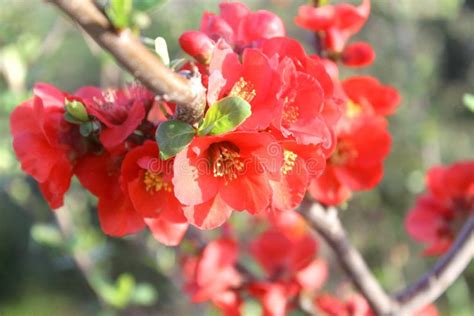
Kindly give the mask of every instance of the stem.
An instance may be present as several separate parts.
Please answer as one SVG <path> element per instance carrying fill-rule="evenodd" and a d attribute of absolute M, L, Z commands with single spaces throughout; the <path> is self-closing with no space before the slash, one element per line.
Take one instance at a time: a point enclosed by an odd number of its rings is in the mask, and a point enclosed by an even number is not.
<path fill-rule="evenodd" d="M 172 71 L 161 63 L 158 57 L 148 49 L 128 30 L 117 31 L 111 24 L 107 18 L 95 5 L 91 0 L 49 0 L 83 28 L 102 48 L 108 52 L 129 72 L 150 89 L 160 95 L 166 100 L 177 103 L 176 118 L 191 124 L 196 123 L 203 115 L 205 104 L 205 91 L 199 80 L 188 80 Z"/>
<path fill-rule="evenodd" d="M 333 208 L 324 209 L 321 205 L 310 202 L 305 200 L 301 205 L 300 210 L 302 215 L 307 221 L 309 226 L 319 233 L 332 249 L 341 265 L 354 284 L 366 299 L 371 306 L 374 312 L 378 315 L 392 315 L 392 303 L 391 299 L 382 288 L 368 267 L 361 255 L 348 239 L 344 229 L 338 217 L 337 209 Z"/>
<path fill-rule="evenodd" d="M 474 257 L 474 215 L 471 215 L 459 234 L 449 251 L 437 262 L 433 268 L 424 275 L 417 281 L 399 293 L 394 296 L 399 305 L 399 315 L 411 315 L 427 305 L 435 301 L 440 295 L 444 293 L 467 267 Z"/>

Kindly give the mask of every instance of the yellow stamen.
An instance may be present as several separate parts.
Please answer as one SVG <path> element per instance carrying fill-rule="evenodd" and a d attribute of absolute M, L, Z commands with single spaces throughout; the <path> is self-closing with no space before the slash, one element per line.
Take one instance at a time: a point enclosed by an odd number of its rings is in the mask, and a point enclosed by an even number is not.
<path fill-rule="evenodd" d="M 336 165 L 344 165 L 348 160 L 357 158 L 358 154 L 356 150 L 352 147 L 352 145 L 344 141 L 339 141 L 338 143 L 335 151 L 330 158 L 330 160 L 331 164 Z"/>
<path fill-rule="evenodd" d="M 287 97 L 285 97 L 284 101 L 282 117 L 282 121 L 284 125 L 287 125 L 295 123 L 298 119 L 300 114 L 299 109 L 297 105 L 293 104 L 294 100 L 291 100 Z"/>
<path fill-rule="evenodd" d="M 244 164 L 241 158 L 237 148 L 232 143 L 222 142 L 224 143 L 215 144 L 211 145 L 210 149 L 213 169 L 213 173 L 214 177 L 221 177 L 225 178 L 225 184 L 233 180 L 237 179 L 238 175 L 244 170 Z"/>
<path fill-rule="evenodd" d="M 354 118 L 358 116 L 362 111 L 362 106 L 352 101 L 353 100 L 348 100 L 347 105 L 346 115 L 350 118 Z"/>
<path fill-rule="evenodd" d="M 286 175 L 293 170 L 294 166 L 295 166 L 296 160 L 298 157 L 298 155 L 293 152 L 288 150 L 284 150 L 284 162 L 282 168 L 281 166 L 281 170 L 282 174 Z"/>
<path fill-rule="evenodd" d="M 172 187 L 171 183 L 164 180 L 161 174 L 155 173 L 150 171 L 146 171 L 144 177 L 143 181 L 145 185 L 146 189 L 146 191 L 151 193 L 156 192 L 160 192 L 158 191 L 165 190 L 166 192 L 170 192 L 172 191 Z"/>
<path fill-rule="evenodd" d="M 232 96 L 238 96 L 250 103 L 255 97 L 256 96 L 256 92 L 253 84 L 247 81 L 242 77 L 234 84 L 234 85 L 229 95 Z"/>

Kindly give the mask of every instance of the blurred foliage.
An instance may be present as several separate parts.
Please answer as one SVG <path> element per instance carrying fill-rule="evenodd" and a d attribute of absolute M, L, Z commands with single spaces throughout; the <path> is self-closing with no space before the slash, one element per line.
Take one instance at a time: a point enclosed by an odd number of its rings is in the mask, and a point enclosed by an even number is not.
<path fill-rule="evenodd" d="M 216 314 L 204 306 L 190 306 L 181 291 L 166 278 L 173 276 L 177 262 L 173 249 L 159 245 L 146 233 L 121 239 L 107 238 L 100 233 L 95 213 L 95 201 L 74 184 L 67 199 L 75 230 L 73 237 L 63 236 L 34 182 L 22 174 L 12 152 L 8 123 L 8 116 L 14 106 L 29 97 L 32 85 L 38 81 L 50 82 L 65 90 L 73 91 L 83 85 L 117 86 L 132 79 L 114 64 L 112 59 L 51 6 L 41 1 L 17 0 L 0 0 L 0 200 L 0 281 L 0 312 L 1 316 L 30 315 L 183 315 Z M 404 286 L 432 265 L 435 260 L 419 257 L 421 247 L 412 242 L 404 232 L 403 220 L 416 195 L 424 190 L 424 173 L 430 166 L 474 157 L 474 119 L 472 95 L 474 84 L 474 0 L 398 0 L 374 0 L 371 19 L 358 38 L 372 43 L 377 53 L 376 63 L 367 69 L 343 71 L 343 76 L 358 74 L 371 74 L 400 89 L 404 99 L 398 114 L 390 119 L 393 136 L 392 153 L 386 164 L 385 178 L 375 191 L 357 194 L 342 215 L 351 237 L 387 289 L 396 290 Z M 142 35 L 153 40 L 159 36 L 166 38 L 171 58 L 185 57 L 177 45 L 177 38 L 183 31 L 198 27 L 203 10 L 216 11 L 218 1 L 165 0 L 134 0 L 134 12 L 127 14 L 126 22 L 144 29 Z M 474 270 L 473 265 L 437 303 L 442 315 L 474 315 Z M 289 35 L 305 41 L 306 48 L 311 51 L 311 34 L 295 27 L 292 22 L 298 6 L 307 1 L 287 0 L 245 0 L 252 9 L 268 8 L 280 15 L 287 24 Z M 251 218 L 242 213 L 232 217 L 245 243 L 258 232 L 249 230 Z M 325 290 L 335 290 L 344 274 L 331 262 L 331 281 Z M 83 254 L 92 261 L 90 272 L 79 270 L 71 256 Z M 262 309 L 251 300 L 244 305 L 245 315 L 259 315 Z M 330 256 L 330 252 L 323 246 L 321 252 Z M 208 237 L 216 236 L 217 232 L 208 232 Z"/>

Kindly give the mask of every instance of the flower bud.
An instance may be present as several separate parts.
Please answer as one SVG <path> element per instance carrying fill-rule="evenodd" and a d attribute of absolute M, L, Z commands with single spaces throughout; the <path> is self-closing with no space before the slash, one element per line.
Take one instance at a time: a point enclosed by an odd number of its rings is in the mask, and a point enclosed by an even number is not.
<path fill-rule="evenodd" d="M 373 63 L 375 59 L 376 55 L 372 48 L 368 43 L 362 42 L 357 42 L 347 46 L 343 52 L 341 57 L 342 61 L 346 66 L 355 67 L 360 67 L 367 66 Z"/>
<path fill-rule="evenodd" d="M 213 48 L 214 48 L 214 42 L 205 34 L 201 32 L 197 31 L 188 31 L 181 35 L 179 42 L 183 50 L 188 54 L 194 58 L 199 62 L 203 64 L 207 64 L 210 60 Z"/>
<path fill-rule="evenodd" d="M 66 112 L 70 115 L 75 119 L 79 121 L 84 122 L 89 121 L 89 117 L 86 109 L 84 105 L 80 102 L 76 100 L 66 100 L 65 103 Z"/>
<path fill-rule="evenodd" d="M 240 29 L 239 35 L 247 41 L 255 41 L 277 37 L 285 36 L 286 33 L 284 25 L 282 21 L 279 17 L 272 13 L 264 10 L 260 10 L 247 16 L 245 22 L 241 24 Z"/>

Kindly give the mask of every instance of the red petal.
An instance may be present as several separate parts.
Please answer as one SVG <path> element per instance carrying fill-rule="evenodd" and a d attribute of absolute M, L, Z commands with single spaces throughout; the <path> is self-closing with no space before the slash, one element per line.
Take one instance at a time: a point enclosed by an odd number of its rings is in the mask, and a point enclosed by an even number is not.
<path fill-rule="evenodd" d="M 170 246 L 175 246 L 179 244 L 184 236 L 186 231 L 188 227 L 188 223 L 173 223 L 163 219 L 159 218 L 144 218 L 145 222 L 148 227 L 151 231 L 155 239 L 165 245 Z"/>
<path fill-rule="evenodd" d="M 184 206 L 183 208 L 185 217 L 187 218 L 189 223 L 198 227 L 202 229 L 213 229 L 223 224 L 230 216 L 232 212 L 232 208 L 225 203 L 219 195 L 216 195 L 215 197 L 202 204 L 198 204 L 193 206 Z"/>

